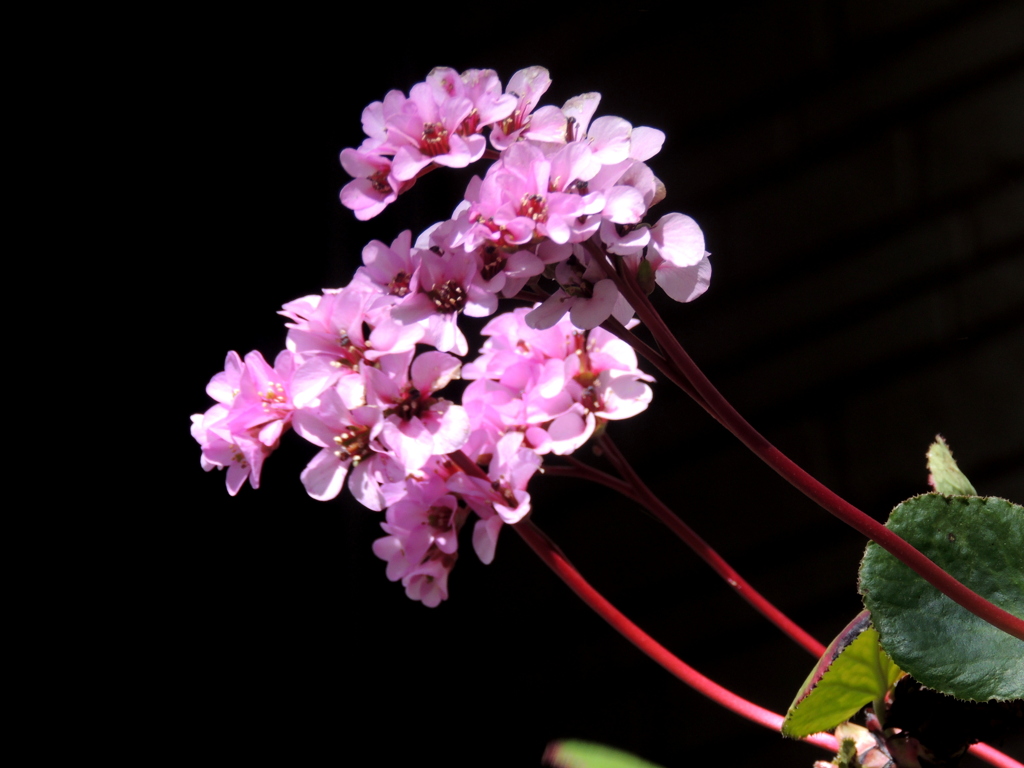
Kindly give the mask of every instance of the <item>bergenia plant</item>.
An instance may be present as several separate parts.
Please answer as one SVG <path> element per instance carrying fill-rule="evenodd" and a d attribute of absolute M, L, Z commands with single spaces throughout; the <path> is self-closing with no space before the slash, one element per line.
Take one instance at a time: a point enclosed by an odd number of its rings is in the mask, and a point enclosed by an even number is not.
<path fill-rule="evenodd" d="M 272 364 L 258 352 L 231 353 L 206 389 L 216 403 L 193 419 L 192 433 L 202 449 L 202 468 L 224 470 L 228 494 L 260 485 L 261 471 L 289 429 L 316 448 L 300 479 L 310 497 L 327 502 L 347 493 L 380 516 L 381 537 L 370 543 L 386 578 L 401 585 L 407 598 L 432 609 L 459 595 L 459 553 L 490 564 L 508 535 L 517 535 L 594 611 L 670 673 L 739 716 L 836 753 L 836 765 L 945 765 L 969 750 L 995 766 L 1021 765 L 984 742 L 1020 717 L 1024 686 L 1024 507 L 979 494 L 957 467 L 941 438 L 929 452 L 932 491 L 899 504 L 884 526 L 825 487 L 760 435 L 725 399 L 691 359 L 655 307 L 655 301 L 692 302 L 710 287 L 712 258 L 699 224 L 684 213 L 665 210 L 666 189 L 655 174 L 665 134 L 600 112 L 600 94 L 584 93 L 559 106 L 542 103 L 551 81 L 547 69 L 532 67 L 514 73 L 504 87 L 493 70 L 435 69 L 406 93 L 394 89 L 363 110 L 364 142 L 341 153 L 341 164 L 353 178 L 340 192 L 341 203 L 363 221 L 399 205 L 422 177 L 451 167 L 477 170 L 448 218 L 420 232 L 398 231 L 390 242 L 370 241 L 350 283 L 285 303 L 285 339 Z M 858 580 L 865 609 L 827 648 L 758 592 L 689 525 L 647 487 L 613 439 L 617 429 L 675 386 L 791 484 L 869 540 Z M 530 487 L 539 473 L 593 482 L 640 503 L 784 634 L 818 660 L 787 714 L 769 711 L 708 679 L 657 642 L 595 589 L 543 531 L 548 510 L 535 502 Z M 955 715 L 965 706 L 984 723 L 950 742 L 919 721 L 917 701 L 932 695 Z M 472 349 L 464 318 L 485 318 L 480 348 Z M 595 447 L 612 472 L 581 459 L 583 446 Z M 687 593 L 674 594 L 685 612 Z"/>

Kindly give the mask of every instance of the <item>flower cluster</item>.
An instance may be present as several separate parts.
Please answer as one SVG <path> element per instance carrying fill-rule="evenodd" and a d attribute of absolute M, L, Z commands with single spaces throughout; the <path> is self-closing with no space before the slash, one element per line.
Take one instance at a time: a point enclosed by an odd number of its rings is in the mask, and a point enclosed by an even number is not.
<path fill-rule="evenodd" d="M 458 556 L 458 532 L 474 516 L 472 546 L 482 562 L 491 562 L 501 526 L 520 522 L 531 511 L 528 483 L 547 454 L 570 455 L 607 422 L 637 415 L 651 400 L 650 377 L 640 371 L 632 347 L 598 326 L 610 318 L 632 325 L 633 309 L 618 289 L 625 276 L 661 286 L 672 298 L 688 302 L 706 290 L 711 271 L 700 230 L 690 217 L 670 212 L 651 226 L 642 219 L 666 193 L 645 162 L 659 151 L 665 135 L 615 117 L 593 118 L 601 97 L 594 92 L 571 99 L 561 108 L 535 106 L 551 82 L 545 69 L 534 67 L 515 73 L 504 92 L 494 71 L 436 69 L 406 96 L 395 90 L 363 111 L 366 139 L 359 148 L 342 151 L 341 164 L 356 178 L 342 190 L 341 199 L 362 220 L 376 215 L 429 170 L 469 165 L 487 154 L 495 160 L 483 176 L 474 178 L 451 218 L 414 237 L 406 230 L 390 244 L 370 241 L 350 285 L 286 303 L 287 342 L 272 368 L 257 351 L 243 358 L 233 352 L 206 390 L 218 403 L 193 419 L 192 433 L 201 446 L 203 469 L 227 468 L 227 490 L 234 496 L 247 479 L 257 488 L 262 464 L 287 428 L 320 448 L 300 477 L 311 498 L 333 500 L 347 483 L 354 497 L 370 509 L 385 512 L 384 536 L 373 545 L 391 580 L 401 580 L 409 597 L 434 607 L 447 597 L 447 577 Z M 482 332 L 487 338 L 476 360 L 462 365 L 470 346 L 458 323 L 460 315 L 486 317 L 496 313 L 500 298 L 518 298 L 533 305 L 494 316 Z M 442 395 L 446 385 L 460 376 L 471 381 L 458 405 Z"/>

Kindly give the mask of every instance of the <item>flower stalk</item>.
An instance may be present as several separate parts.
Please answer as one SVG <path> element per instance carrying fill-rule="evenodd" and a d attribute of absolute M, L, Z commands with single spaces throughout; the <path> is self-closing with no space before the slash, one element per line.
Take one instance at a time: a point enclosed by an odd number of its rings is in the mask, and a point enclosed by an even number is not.
<path fill-rule="evenodd" d="M 615 271 L 616 283 L 645 325 L 651 330 L 664 355 L 650 361 L 659 366 L 674 382 L 681 376 L 689 385 L 684 391 L 694 390 L 698 395 L 697 402 L 763 461 L 791 484 L 827 511 L 870 539 L 901 561 L 941 592 L 960 605 L 999 629 L 1024 641 L 1024 621 L 990 602 L 956 580 L 903 539 L 829 489 L 794 462 L 772 444 L 744 419 L 707 378 L 686 352 L 629 271 L 623 268 L 620 261 L 620 269 Z"/>
<path fill-rule="evenodd" d="M 653 660 L 690 687 L 729 710 L 753 722 L 778 732 L 781 728 L 783 716 L 754 704 L 723 687 L 701 674 L 674 655 L 631 621 L 586 581 L 554 543 L 528 518 L 513 526 L 515 530 L 548 567 L 552 569 L 574 593 L 617 631 Z M 831 734 L 821 733 L 805 737 L 804 741 L 834 751 L 838 748 L 838 741 Z"/>
<path fill-rule="evenodd" d="M 653 513 L 657 519 L 670 529 L 734 589 L 737 594 L 778 628 L 787 636 L 813 656 L 818 658 L 825 650 L 825 646 L 788 617 L 751 585 L 713 548 L 650 490 L 606 432 L 601 438 L 601 444 L 609 458 L 634 490 L 637 500 Z"/>
<path fill-rule="evenodd" d="M 794 622 L 752 586 L 713 548 L 651 491 L 605 431 L 599 440 L 605 454 L 625 480 L 620 480 L 569 457 L 572 468 L 547 468 L 546 473 L 573 476 L 600 483 L 639 503 L 656 519 L 668 528 L 705 562 L 743 599 L 791 639 L 816 658 L 824 654 L 825 646 Z"/>
<path fill-rule="evenodd" d="M 512 527 L 542 561 L 589 607 L 646 655 L 680 680 L 704 696 L 742 717 L 777 732 L 781 730 L 783 716 L 752 703 L 712 681 L 678 658 L 636 625 L 587 582 L 553 541 L 528 518 Z M 1024 768 L 1021 763 L 987 744 L 979 743 L 968 748 L 970 753 L 997 768 Z M 818 733 L 803 738 L 802 741 L 836 752 L 840 746 L 836 737 L 828 733 Z"/>

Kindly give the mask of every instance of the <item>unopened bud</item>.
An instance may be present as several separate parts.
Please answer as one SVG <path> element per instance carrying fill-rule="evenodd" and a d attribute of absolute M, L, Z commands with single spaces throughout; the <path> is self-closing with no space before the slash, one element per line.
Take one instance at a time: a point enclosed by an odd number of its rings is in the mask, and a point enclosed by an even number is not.
<path fill-rule="evenodd" d="M 636 277 L 639 285 L 646 295 L 650 295 L 654 290 L 656 286 L 654 269 L 646 258 L 642 258 L 637 271 Z"/>

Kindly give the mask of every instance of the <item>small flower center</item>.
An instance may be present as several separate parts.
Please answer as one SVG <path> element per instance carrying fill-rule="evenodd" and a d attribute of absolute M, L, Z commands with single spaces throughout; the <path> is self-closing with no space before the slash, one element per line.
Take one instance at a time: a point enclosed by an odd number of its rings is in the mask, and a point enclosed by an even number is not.
<path fill-rule="evenodd" d="M 458 128 L 456 133 L 461 136 L 471 136 L 477 133 L 479 129 L 480 120 L 479 111 L 474 107 L 471 112 Z"/>
<path fill-rule="evenodd" d="M 491 488 L 500 496 L 508 507 L 515 508 L 519 505 L 511 489 L 507 484 L 507 479 L 503 476 L 498 480 L 492 481 Z"/>
<path fill-rule="evenodd" d="M 589 386 L 582 392 L 579 403 L 591 413 L 597 413 L 604 410 L 604 405 L 595 387 Z"/>
<path fill-rule="evenodd" d="M 593 285 L 587 281 L 580 279 L 579 283 L 566 283 L 561 286 L 565 292 L 569 297 L 582 298 L 593 298 Z"/>
<path fill-rule="evenodd" d="M 415 388 L 411 387 L 403 396 L 396 406 L 393 412 L 406 422 L 419 414 L 425 404 L 420 398 L 421 393 Z"/>
<path fill-rule="evenodd" d="M 436 529 L 442 530 L 446 530 L 452 527 L 452 518 L 455 511 L 443 505 L 431 507 L 427 514 L 427 521 L 430 526 Z"/>
<path fill-rule="evenodd" d="M 394 192 L 387 179 L 387 172 L 384 170 L 378 170 L 368 178 L 374 191 L 382 195 L 389 195 Z"/>
<path fill-rule="evenodd" d="M 369 427 L 360 425 L 354 425 L 348 427 L 342 432 L 334 436 L 333 440 L 339 447 L 332 452 L 342 462 L 351 460 L 353 466 L 357 466 L 361 460 L 370 453 L 369 442 Z"/>
<path fill-rule="evenodd" d="M 342 358 L 340 361 L 334 361 L 335 365 L 353 368 L 363 359 L 362 352 L 352 340 L 346 331 L 341 331 L 338 337 L 339 353 Z"/>
<path fill-rule="evenodd" d="M 267 391 L 257 391 L 257 395 L 262 401 L 262 406 L 263 410 L 268 412 L 281 410 L 281 406 L 287 406 L 287 397 L 282 384 L 278 382 L 267 382 Z"/>
<path fill-rule="evenodd" d="M 534 194 L 532 195 L 524 195 L 521 201 L 519 215 L 525 217 L 529 218 L 536 222 L 538 221 L 542 222 L 547 220 L 547 210 L 544 198 L 539 195 Z"/>
<path fill-rule="evenodd" d="M 450 149 L 448 138 L 449 133 L 442 123 L 437 122 L 424 124 L 424 128 L 421 140 L 421 150 L 426 156 L 434 157 L 448 153 Z"/>
<path fill-rule="evenodd" d="M 499 124 L 502 132 L 506 135 L 508 135 L 522 127 L 523 110 L 517 108 L 511 115 L 503 120 Z"/>
<path fill-rule="evenodd" d="M 403 271 L 399 271 L 388 284 L 388 290 L 390 295 L 402 297 L 408 294 L 410 287 L 411 276 L 407 273 Z"/>
<path fill-rule="evenodd" d="M 489 280 L 502 271 L 507 263 L 507 256 L 492 245 L 487 245 L 484 250 L 483 257 L 484 265 L 481 271 L 481 275 L 485 280 Z"/>
<path fill-rule="evenodd" d="M 449 280 L 428 293 L 438 311 L 442 313 L 454 313 L 459 311 L 464 307 L 467 298 L 466 293 L 462 286 L 453 280 Z"/>

